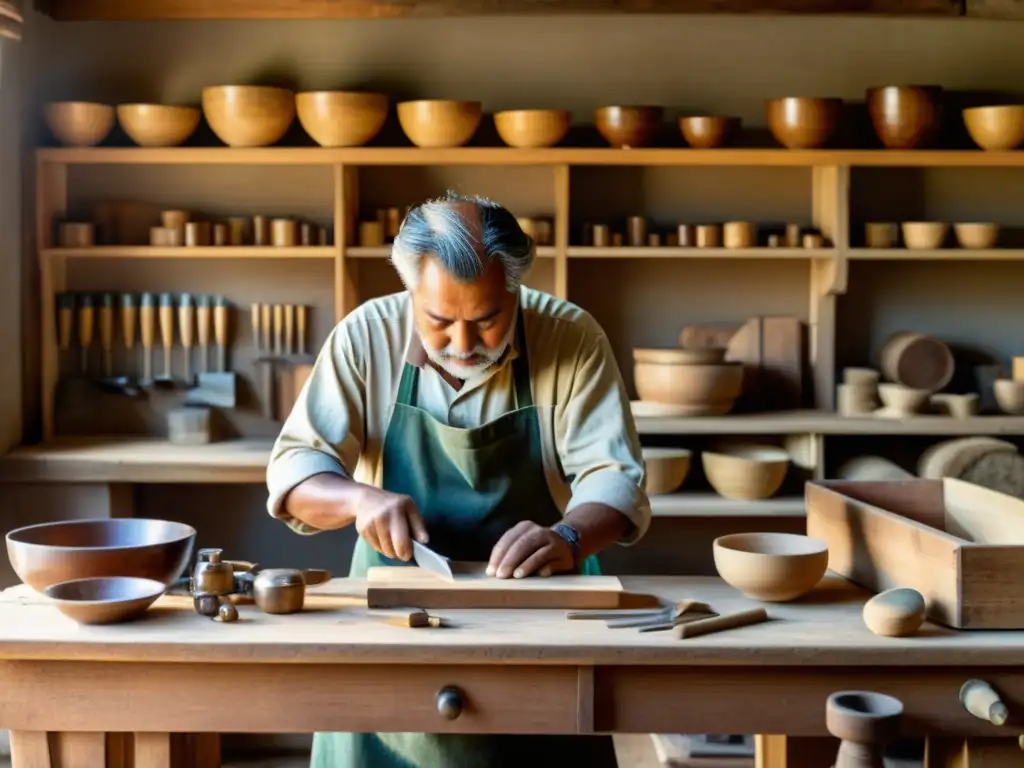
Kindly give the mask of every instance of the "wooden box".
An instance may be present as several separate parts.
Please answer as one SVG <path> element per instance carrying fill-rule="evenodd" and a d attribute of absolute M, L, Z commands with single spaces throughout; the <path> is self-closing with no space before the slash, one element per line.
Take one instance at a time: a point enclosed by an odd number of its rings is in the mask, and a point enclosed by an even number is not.
<path fill-rule="evenodd" d="M 940 480 L 919 479 L 890 482 L 816 481 L 806 485 L 807 534 L 829 543 L 829 569 L 874 592 L 896 587 L 910 587 L 920 591 L 927 601 L 929 618 L 959 629 L 1024 629 L 1024 501 L 956 479 Z"/>

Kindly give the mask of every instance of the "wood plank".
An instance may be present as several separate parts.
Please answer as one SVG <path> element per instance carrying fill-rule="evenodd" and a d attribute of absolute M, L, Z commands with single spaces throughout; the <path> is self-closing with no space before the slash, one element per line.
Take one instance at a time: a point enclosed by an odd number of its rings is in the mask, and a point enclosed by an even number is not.
<path fill-rule="evenodd" d="M 965 10 L 966 16 L 974 18 L 984 18 L 1018 20 L 1024 19 L 1024 0 L 965 0 Z"/>
<path fill-rule="evenodd" d="M 50 734 L 51 743 L 56 747 L 52 750 L 54 754 L 56 765 L 60 768 L 103 768 L 106 764 L 106 738 L 103 732 L 65 732 Z"/>
<path fill-rule="evenodd" d="M 51 768 L 52 764 L 50 754 L 48 735 L 46 731 L 11 729 L 10 738 L 12 768 Z"/>
<path fill-rule="evenodd" d="M 172 768 L 172 760 L 171 737 L 169 733 L 151 732 L 136 732 L 134 736 L 134 768 Z"/>
<path fill-rule="evenodd" d="M 405 0 L 401 2 L 374 0 L 305 0 L 298 2 L 283 0 L 82 0 L 50 0 L 52 16 L 59 21 L 196 19 L 213 20 L 236 19 L 299 19 L 392 18 L 458 16 L 605 13 L 663 13 L 667 14 L 714 13 L 855 14 L 916 15 L 958 15 L 962 13 L 962 3 L 955 0 Z"/>

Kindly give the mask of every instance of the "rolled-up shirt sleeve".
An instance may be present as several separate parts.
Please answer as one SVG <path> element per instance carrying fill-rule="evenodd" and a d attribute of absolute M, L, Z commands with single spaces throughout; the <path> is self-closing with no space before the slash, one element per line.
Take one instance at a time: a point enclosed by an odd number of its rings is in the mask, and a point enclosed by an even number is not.
<path fill-rule="evenodd" d="M 353 312 L 332 331 L 320 352 L 311 373 L 273 446 L 267 470 L 268 510 L 271 516 L 281 520 L 298 533 L 313 534 L 320 530 L 289 515 L 284 504 L 287 495 L 295 487 L 314 475 L 328 473 L 351 478 L 359 459 L 364 436 L 365 392 L 365 359 L 359 352 L 360 317 Z"/>
<path fill-rule="evenodd" d="M 557 415 L 556 436 L 562 469 L 570 480 L 572 494 L 565 513 L 583 504 L 599 503 L 616 509 L 634 523 L 634 528 L 620 544 L 631 545 L 643 536 L 650 524 L 651 508 L 644 487 L 644 466 L 640 443 L 623 380 L 609 342 L 603 331 L 595 330 L 587 334 L 579 351 L 569 396 Z"/>

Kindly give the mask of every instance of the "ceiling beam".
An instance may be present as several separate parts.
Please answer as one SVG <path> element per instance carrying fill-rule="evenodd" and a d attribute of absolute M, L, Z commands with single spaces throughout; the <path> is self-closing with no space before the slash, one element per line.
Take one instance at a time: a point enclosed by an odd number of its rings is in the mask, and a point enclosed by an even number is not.
<path fill-rule="evenodd" d="M 831 15 L 958 16 L 964 13 L 963 0 L 41 0 L 40 5 L 57 20 L 199 20 L 372 19 L 460 16 L 643 13 L 660 14 L 806 14 Z M 1024 0 L 967 0 L 982 5 L 1021 5 Z"/>

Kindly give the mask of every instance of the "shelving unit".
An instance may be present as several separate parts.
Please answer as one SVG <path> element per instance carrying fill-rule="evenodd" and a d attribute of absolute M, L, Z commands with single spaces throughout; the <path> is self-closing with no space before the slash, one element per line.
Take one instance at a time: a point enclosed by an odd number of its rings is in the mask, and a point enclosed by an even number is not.
<path fill-rule="evenodd" d="M 600 300 L 605 311 L 614 304 L 624 267 L 615 264 L 635 261 L 655 279 L 677 262 L 695 265 L 718 261 L 746 276 L 748 269 L 786 269 L 789 276 L 806 274 L 804 316 L 809 336 L 808 360 L 817 409 L 681 419 L 636 419 L 642 436 L 806 435 L 814 447 L 814 473 L 822 473 L 825 436 L 891 436 L 1024 435 L 1024 417 L 982 416 L 964 420 L 925 416 L 902 420 L 839 417 L 832 411 L 836 376 L 836 299 L 846 291 L 851 261 L 1024 261 L 1024 249 L 877 250 L 851 247 L 851 175 L 853 168 L 951 169 L 962 168 L 1024 168 L 1024 152 L 736 149 L 717 150 L 572 148 L 524 149 L 474 147 L 436 150 L 409 148 L 276 148 L 254 149 L 204 148 L 56 148 L 37 151 L 37 237 L 42 289 L 42 406 L 46 441 L 54 437 L 54 395 L 58 372 L 54 322 L 54 295 L 68 286 L 68 267 L 83 260 L 216 260 L 329 264 L 332 274 L 333 318 L 336 322 L 364 300 L 401 287 L 386 262 L 391 247 L 360 247 L 354 244 L 358 221 L 391 194 L 398 174 L 412 174 L 412 188 L 431 188 L 431 169 L 477 174 L 474 179 L 500 179 L 504 167 L 529 176 L 531 203 L 542 199 L 546 208 L 532 211 L 498 197 L 519 215 L 546 215 L 554 220 L 554 245 L 538 249 L 538 261 L 527 283 L 575 301 L 576 279 L 583 277 L 586 291 L 605 290 Z M 211 173 L 202 167 L 262 166 L 269 179 L 286 168 L 329 174 L 334 238 L 330 247 L 275 248 L 257 247 L 161 248 L 126 246 L 67 249 L 53 247 L 51 222 L 68 207 L 70 185 L 92 174 L 97 166 L 198 166 L 188 174 Z M 822 249 L 776 248 L 583 247 L 574 243 L 581 206 L 595 193 L 591 175 L 606 167 L 616 174 L 648 171 L 685 174 L 687 168 L 738 168 L 793 174 L 803 168 L 808 175 L 806 222 L 820 230 L 830 246 Z M 0 480 L 10 480 L 33 463 L 45 466 L 38 479 L 70 480 L 93 476 L 112 482 L 155 482 L 171 466 L 178 482 L 263 482 L 264 442 L 233 441 L 204 447 L 183 463 L 150 442 L 116 439 L 69 451 L 60 441 L 16 451 L 0 462 Z M 787 497 L 760 502 L 729 502 L 709 494 L 682 494 L 658 499 L 656 515 L 669 517 L 694 514 L 793 515 L 802 508 L 802 499 Z M 129 457 L 144 442 L 147 468 Z M 246 343 L 248 321 L 238 319 L 239 343 Z M 629 353 L 620 341 L 620 365 Z"/>

